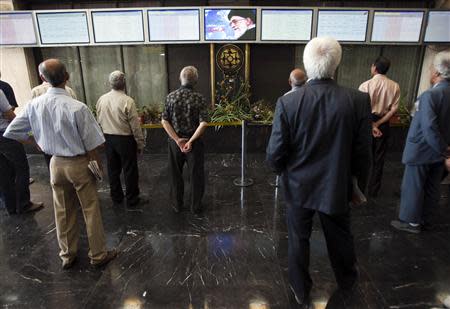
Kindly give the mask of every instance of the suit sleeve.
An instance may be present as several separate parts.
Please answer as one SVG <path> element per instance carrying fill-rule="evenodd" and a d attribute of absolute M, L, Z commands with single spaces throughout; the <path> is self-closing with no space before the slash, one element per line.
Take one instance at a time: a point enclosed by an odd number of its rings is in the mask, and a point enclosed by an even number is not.
<path fill-rule="evenodd" d="M 421 95 L 420 99 L 419 108 L 420 112 L 418 113 L 423 127 L 423 132 L 425 140 L 427 143 L 435 152 L 441 154 L 444 158 L 448 145 L 444 140 L 439 130 L 438 117 L 436 113 L 436 108 L 435 104 L 432 99 L 430 92 L 426 92 Z"/>
<path fill-rule="evenodd" d="M 266 159 L 269 165 L 274 171 L 275 173 L 280 174 L 283 172 L 286 167 L 287 161 L 289 142 L 289 128 L 288 123 L 285 112 L 282 102 L 282 97 L 277 101 L 274 117 L 271 135 L 269 141 L 266 151 Z"/>
<path fill-rule="evenodd" d="M 371 107 L 369 94 L 361 93 L 358 97 L 356 104 L 357 111 L 355 134 L 352 152 L 352 175 L 357 178 L 359 186 L 364 193 L 367 186 L 370 173 L 372 158 L 372 145 L 371 122 Z"/>

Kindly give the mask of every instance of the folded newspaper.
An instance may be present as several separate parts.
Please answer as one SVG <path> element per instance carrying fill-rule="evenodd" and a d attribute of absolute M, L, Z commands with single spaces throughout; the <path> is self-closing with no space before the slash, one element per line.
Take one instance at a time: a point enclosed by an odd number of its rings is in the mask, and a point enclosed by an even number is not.
<path fill-rule="evenodd" d="M 104 180 L 103 179 L 102 171 L 101 171 L 99 166 L 97 162 L 98 161 L 91 160 L 93 161 L 89 161 L 88 166 L 89 169 L 97 180 L 100 181 Z"/>
<path fill-rule="evenodd" d="M 357 178 L 353 176 L 352 179 L 353 193 L 352 200 L 351 204 L 355 206 L 359 206 L 367 202 L 367 198 L 365 196 L 362 192 L 358 185 L 358 183 Z"/>

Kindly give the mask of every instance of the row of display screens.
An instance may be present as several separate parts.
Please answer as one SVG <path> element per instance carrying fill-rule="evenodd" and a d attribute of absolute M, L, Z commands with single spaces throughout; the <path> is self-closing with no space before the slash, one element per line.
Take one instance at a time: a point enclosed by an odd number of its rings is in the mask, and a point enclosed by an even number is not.
<path fill-rule="evenodd" d="M 68 11 L 0 12 L 0 45 L 28 45 L 91 44 L 89 25 L 91 23 L 94 43 L 144 43 L 147 34 L 149 42 L 242 41 L 309 41 L 313 36 L 313 9 L 283 9 L 261 8 L 259 14 L 256 8 L 233 9 L 227 8 L 203 8 L 203 24 L 201 21 L 199 8 L 185 8 L 181 9 L 146 9 L 148 24 L 144 25 L 143 10 L 126 9 L 122 10 L 74 10 Z M 400 11 L 396 10 L 375 10 L 372 17 L 371 42 L 390 43 L 420 43 L 425 16 L 425 10 Z M 333 9 L 318 9 L 316 37 L 331 36 L 342 42 L 366 42 L 371 11 L 364 9 L 341 10 Z M 450 43 L 450 11 L 435 11 L 429 10 L 427 18 L 427 24 L 423 41 L 427 43 Z M 202 39 L 200 34 L 202 26 L 205 31 Z"/>

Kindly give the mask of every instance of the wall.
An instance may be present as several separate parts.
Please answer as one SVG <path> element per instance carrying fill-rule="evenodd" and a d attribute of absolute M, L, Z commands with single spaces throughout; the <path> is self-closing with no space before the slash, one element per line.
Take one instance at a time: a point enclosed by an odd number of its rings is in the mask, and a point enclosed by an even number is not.
<path fill-rule="evenodd" d="M 0 65 L 1 79 L 11 85 L 15 92 L 16 99 L 19 106 L 22 106 L 31 99 L 31 87 L 34 77 L 29 75 L 29 67 L 34 65 L 33 57 L 32 57 L 30 49 L 18 48 L 0 48 Z M 0 0 L 0 10 L 8 11 L 9 10 L 14 10 L 12 1 Z M 20 108 L 16 111 L 16 112 L 20 111 Z"/>

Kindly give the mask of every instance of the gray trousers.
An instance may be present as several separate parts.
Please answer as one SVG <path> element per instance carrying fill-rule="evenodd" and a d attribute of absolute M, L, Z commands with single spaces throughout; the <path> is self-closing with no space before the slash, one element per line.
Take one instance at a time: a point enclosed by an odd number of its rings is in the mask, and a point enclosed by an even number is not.
<path fill-rule="evenodd" d="M 401 198 L 399 218 L 404 222 L 413 223 L 424 224 L 428 223 L 432 212 L 437 207 L 440 197 L 440 184 L 445 168 L 443 162 L 438 163 L 422 165 L 406 165 L 403 178 L 401 190 Z"/>

